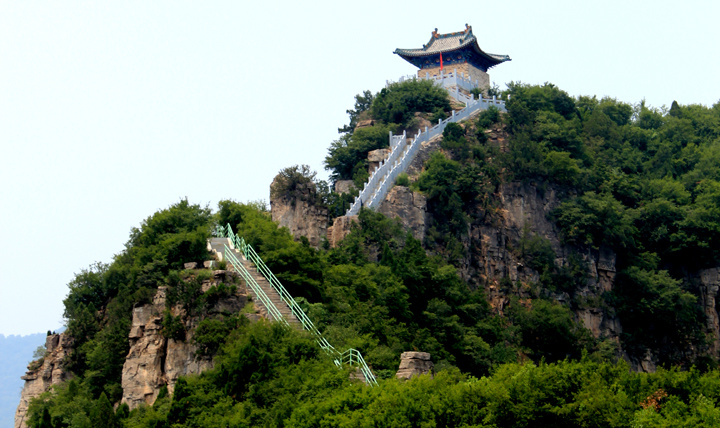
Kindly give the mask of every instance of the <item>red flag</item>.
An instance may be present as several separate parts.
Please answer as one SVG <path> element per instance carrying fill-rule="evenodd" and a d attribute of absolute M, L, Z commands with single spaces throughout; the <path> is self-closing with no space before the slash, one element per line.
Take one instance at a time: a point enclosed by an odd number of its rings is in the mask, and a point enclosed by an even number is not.
<path fill-rule="evenodd" d="M 440 53 L 440 70 L 444 69 L 443 68 L 443 64 L 442 53 Z"/>

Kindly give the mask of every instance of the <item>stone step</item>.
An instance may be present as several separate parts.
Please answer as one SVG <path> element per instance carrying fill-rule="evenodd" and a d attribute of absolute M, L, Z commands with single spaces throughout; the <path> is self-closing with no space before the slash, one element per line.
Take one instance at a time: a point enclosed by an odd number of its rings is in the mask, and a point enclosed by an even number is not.
<path fill-rule="evenodd" d="M 237 259 L 242 263 L 244 267 L 262 290 L 281 315 L 290 323 L 295 325 L 299 325 L 297 318 L 279 294 L 265 278 L 256 268 L 253 263 L 245 259 L 239 251 L 233 248 L 229 238 L 212 238 L 209 244 L 209 250 L 215 250 L 224 260 L 225 247 L 229 248 Z M 259 304 L 258 309 L 259 313 L 264 313 L 266 318 L 269 318 L 269 311 L 263 304 L 249 286 L 248 290 Z"/>

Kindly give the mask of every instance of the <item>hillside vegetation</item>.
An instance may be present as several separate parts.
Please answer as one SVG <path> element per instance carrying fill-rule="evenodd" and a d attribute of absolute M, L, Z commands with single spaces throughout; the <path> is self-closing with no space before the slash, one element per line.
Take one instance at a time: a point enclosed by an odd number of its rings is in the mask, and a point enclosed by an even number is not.
<path fill-rule="evenodd" d="M 413 238 L 397 221 L 364 209 L 358 223 L 337 248 L 316 250 L 273 223 L 262 205 L 222 201 L 215 213 L 184 200 L 147 218 L 131 235 L 125 249 L 109 264 L 95 264 L 75 277 L 65 303 L 68 332 L 77 339 L 71 367 L 77 377 L 31 404 L 31 427 L 425 426 L 716 426 L 720 421 L 720 373 L 708 347 L 698 290 L 690 279 L 699 269 L 720 266 L 720 106 L 674 105 L 667 111 L 591 97 L 574 98 L 552 85 L 534 86 L 510 83 L 506 92 L 508 115 L 490 109 L 468 123 L 446 127 L 441 149 L 430 157 L 418 179 L 403 182 L 426 195 L 433 219 L 423 243 Z M 172 397 L 162 393 L 156 404 L 129 412 L 125 405 L 113 410 L 121 395 L 120 381 L 133 307 L 148 302 L 161 284 L 184 305 L 201 311 L 207 295 L 183 281 L 183 262 L 208 259 L 205 244 L 214 223 L 229 224 L 254 247 L 334 346 L 359 348 L 380 379 L 375 389 L 349 379 L 349 371 L 336 368 L 308 335 L 265 322 L 249 323 L 239 319 L 218 325 L 212 337 L 199 336 L 217 350 L 215 369 L 179 381 Z M 613 343 L 594 338 L 575 318 L 570 303 L 561 304 L 552 296 L 577 289 L 585 279 L 583 263 L 557 267 L 553 250 L 543 238 L 528 231 L 518 250 L 540 279 L 532 288 L 532 304 L 514 299 L 502 315 L 491 310 L 482 288 L 471 287 L 457 273 L 469 224 L 481 215 L 492 217 L 498 208 L 497 188 L 506 181 L 523 181 L 557 189 L 563 200 L 552 216 L 569 248 L 609 247 L 618 254 L 616 288 L 602 296 L 604 306 L 618 314 L 624 331 L 620 346 L 631 355 L 656 354 L 663 368 L 652 374 L 631 372 Z M 418 117 L 437 118 L 450 112 L 446 97 L 431 85 L 413 81 L 390 86 L 374 96 L 367 91 L 359 97 L 341 138 L 332 144 L 325 162 L 334 179 L 367 179 L 366 152 L 387 145 L 388 132 L 410 128 Z M 437 375 L 403 382 L 393 379 L 401 351 L 429 351 L 436 364 Z M 490 145 L 484 131 L 491 126 L 503 126 L 509 135 L 506 147 Z M 339 215 L 346 200 L 323 186 L 318 197 Z M 358 118 L 373 118 L 375 126 L 353 130 Z M 286 176 L 305 181 L 311 174 L 307 172 Z"/>

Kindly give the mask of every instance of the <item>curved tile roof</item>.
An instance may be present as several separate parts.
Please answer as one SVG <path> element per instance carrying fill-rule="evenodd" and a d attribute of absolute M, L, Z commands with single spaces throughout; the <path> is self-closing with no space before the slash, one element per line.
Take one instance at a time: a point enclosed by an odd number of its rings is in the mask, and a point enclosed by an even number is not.
<path fill-rule="evenodd" d="M 472 34 L 472 27 L 467 25 L 465 31 L 443 34 L 439 34 L 436 28 L 433 32 L 430 41 L 420 49 L 396 49 L 394 53 L 399 55 L 405 59 L 426 56 L 455 51 L 466 47 L 471 49 L 478 55 L 484 58 L 493 65 L 512 60 L 508 55 L 500 55 L 487 53 L 481 50 L 477 42 L 477 38 Z"/>

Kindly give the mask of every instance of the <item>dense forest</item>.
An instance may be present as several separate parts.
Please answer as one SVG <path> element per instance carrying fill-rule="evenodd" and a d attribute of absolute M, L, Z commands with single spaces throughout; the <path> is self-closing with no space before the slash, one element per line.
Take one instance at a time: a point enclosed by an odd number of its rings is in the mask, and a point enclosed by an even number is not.
<path fill-rule="evenodd" d="M 147 218 L 131 235 L 124 249 L 110 264 L 94 264 L 76 276 L 65 301 L 66 332 L 77 340 L 69 367 L 76 377 L 31 403 L 30 426 L 44 427 L 438 426 L 517 427 L 534 426 L 717 426 L 720 422 L 720 374 L 705 331 L 706 322 L 693 276 L 701 269 L 720 266 L 720 102 L 711 107 L 673 104 L 668 110 L 587 96 L 573 97 L 551 84 L 536 86 L 512 82 L 499 96 L 507 101 L 506 115 L 490 108 L 468 122 L 446 126 L 440 150 L 431 155 L 419 177 L 400 176 L 397 183 L 425 194 L 433 220 L 423 242 L 413 238 L 396 220 L 365 209 L 349 235 L 337 247 L 316 249 L 273 224 L 264 204 L 221 201 L 216 212 L 184 200 Z M 179 380 L 172 396 L 162 392 L 154 405 L 129 411 L 126 405 L 112 408 L 121 398 L 120 374 L 126 354 L 133 307 L 150 302 L 158 286 L 167 286 L 172 299 L 198 314 L 213 296 L 188 282 L 183 262 L 209 259 L 206 243 L 215 224 L 231 224 L 258 252 L 333 345 L 360 349 L 380 381 L 376 388 L 351 379 L 348 369 L 338 369 L 308 335 L 273 323 L 248 321 L 242 314 L 204 319 L 194 339 L 215 356 L 215 369 Z M 530 288 L 532 303 L 515 298 L 502 314 L 492 311 L 482 288 L 463 279 L 458 271 L 468 227 L 480 214 L 491 217 L 498 207 L 497 186 L 510 180 L 554 188 L 563 200 L 551 215 L 569 249 L 611 247 L 618 259 L 616 287 L 603 295 L 601 305 L 615 312 L 624 325 L 620 343 L 593 337 L 574 316 L 572 304 L 552 298 L 560 292 L 572 293 L 586 278 L 581 260 L 559 267 L 547 240 L 528 231 L 517 249 L 528 266 L 539 273 L 539 281 Z M 353 180 L 359 188 L 367 178 L 367 151 L 388 146 L 388 131 L 417 130 L 421 118 L 433 121 L 447 116 L 453 107 L 444 92 L 426 81 L 406 81 L 375 93 L 360 93 L 338 140 L 331 144 L 325 162 L 333 180 Z M 394 380 L 400 353 L 412 349 L 431 353 L 437 373 L 407 381 Z M 328 183 L 317 182 L 316 199 L 334 216 L 341 216 L 353 195 L 334 193 Z M 292 192 L 299 184 L 314 181 L 314 174 L 303 167 L 290 167 L 270 192 Z M 655 373 L 635 373 L 621 357 L 618 347 L 631 356 L 653 352 L 661 366 Z M 506 148 L 489 143 L 486 131 L 491 126 L 508 134 Z M 165 334 L 179 338 L 176 321 L 167 317 Z M 374 126 L 354 129 L 362 119 L 373 119 Z"/>

